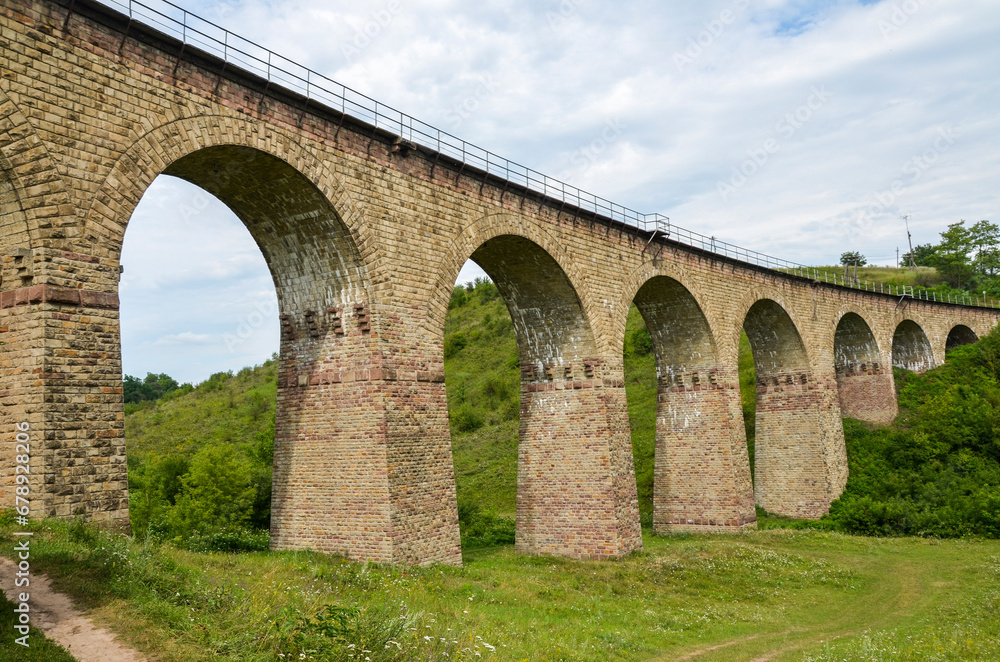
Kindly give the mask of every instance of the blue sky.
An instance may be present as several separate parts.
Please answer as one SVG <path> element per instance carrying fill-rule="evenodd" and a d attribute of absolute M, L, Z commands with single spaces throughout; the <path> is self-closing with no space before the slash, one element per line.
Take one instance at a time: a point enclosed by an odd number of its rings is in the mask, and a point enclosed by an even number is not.
<path fill-rule="evenodd" d="M 396 108 L 518 162 L 640 211 L 664 213 L 681 226 L 808 265 L 834 263 L 843 251 L 859 250 L 877 264 L 891 264 L 907 239 L 901 216 L 908 213 L 915 243 L 933 242 L 948 223 L 963 219 L 1000 221 L 1000 39 L 1000 5 L 993 0 L 891 2 L 747 0 L 606 3 L 595 0 L 486 0 L 474 3 L 451 0 L 253 0 L 246 2 L 181 2 L 186 8 Z M 165 372 L 190 381 L 265 360 L 278 347 L 274 291 L 262 257 L 246 231 L 224 207 L 187 184 L 161 177 L 148 192 L 129 225 L 123 256 L 122 315 L 124 366 L 126 373 Z M 179 228 L 197 223 L 205 241 L 188 246 Z M 470 265 L 461 279 L 482 273 Z"/>

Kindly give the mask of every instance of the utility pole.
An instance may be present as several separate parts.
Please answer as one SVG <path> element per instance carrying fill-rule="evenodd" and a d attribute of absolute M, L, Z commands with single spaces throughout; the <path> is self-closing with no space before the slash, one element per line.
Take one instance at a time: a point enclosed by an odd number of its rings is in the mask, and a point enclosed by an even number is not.
<path fill-rule="evenodd" d="M 900 266 L 899 255 L 899 249 L 897 246 L 896 250 L 897 264 L 897 268 L 901 267 Z"/>
<path fill-rule="evenodd" d="M 907 214 L 900 217 L 905 221 L 908 238 L 909 248 L 910 249 L 909 256 L 909 260 L 911 269 L 915 271 L 916 267 L 914 259 L 912 241 L 912 236 L 908 228 L 908 220 L 911 215 Z"/>

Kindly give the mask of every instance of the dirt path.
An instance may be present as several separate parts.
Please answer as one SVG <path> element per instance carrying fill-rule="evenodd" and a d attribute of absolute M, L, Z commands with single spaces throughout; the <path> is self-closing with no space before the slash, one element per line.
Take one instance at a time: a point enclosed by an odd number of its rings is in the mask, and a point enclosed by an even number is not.
<path fill-rule="evenodd" d="M 51 639 L 65 648 L 80 662 L 146 662 L 146 658 L 137 651 L 122 646 L 109 631 L 95 626 L 93 622 L 76 609 L 68 597 L 51 589 L 48 578 L 43 575 L 32 574 L 30 589 L 31 625 L 39 628 Z M 0 557 L 0 585 L 9 600 L 19 602 L 16 598 L 25 588 L 15 588 L 14 583 L 17 566 L 9 559 Z"/>

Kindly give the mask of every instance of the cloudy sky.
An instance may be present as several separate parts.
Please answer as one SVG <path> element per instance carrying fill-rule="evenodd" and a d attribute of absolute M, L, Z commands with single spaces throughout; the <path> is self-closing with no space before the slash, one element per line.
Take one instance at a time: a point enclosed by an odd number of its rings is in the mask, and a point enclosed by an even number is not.
<path fill-rule="evenodd" d="M 915 243 L 934 242 L 948 222 L 1000 218 L 1000 4 L 993 0 L 713 0 L 601 2 L 597 0 L 259 0 L 220 2 L 181 0 L 182 6 L 363 93 L 497 153 L 639 211 L 664 213 L 683 227 L 805 264 L 835 264 L 843 251 L 859 250 L 876 264 L 892 264 L 907 242 L 902 215 L 909 215 Z M 275 294 L 263 260 L 245 229 L 226 209 L 191 186 L 161 176 L 145 196 L 126 234 L 121 301 L 125 373 L 166 372 L 196 382 L 215 372 L 260 362 L 278 349 Z M 182 240 L 196 226 L 204 239 L 193 245 Z M 471 265 L 460 279 L 481 274 Z"/>

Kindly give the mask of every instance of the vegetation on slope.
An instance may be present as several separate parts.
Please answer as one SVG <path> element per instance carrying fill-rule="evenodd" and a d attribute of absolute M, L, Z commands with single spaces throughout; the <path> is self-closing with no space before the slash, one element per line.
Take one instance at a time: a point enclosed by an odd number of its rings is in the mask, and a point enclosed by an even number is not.
<path fill-rule="evenodd" d="M 139 536 L 152 535 L 195 548 L 232 549 L 267 549 L 269 520 L 276 398 L 277 363 L 274 357 L 260 367 L 242 369 L 238 374 L 217 373 L 195 388 L 180 388 L 155 401 L 143 401 L 126 407 L 126 436 L 132 530 Z"/>
<path fill-rule="evenodd" d="M 845 429 L 850 475 L 844 495 L 834 503 L 827 519 L 846 531 L 871 535 L 928 535 L 944 537 L 971 535 L 1000 537 L 1000 329 L 996 329 L 975 344 L 952 349 L 945 364 L 922 375 L 897 371 L 900 413 L 893 425 L 876 427 L 845 418 Z"/>

